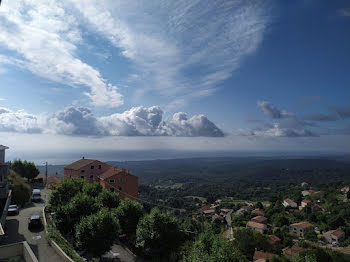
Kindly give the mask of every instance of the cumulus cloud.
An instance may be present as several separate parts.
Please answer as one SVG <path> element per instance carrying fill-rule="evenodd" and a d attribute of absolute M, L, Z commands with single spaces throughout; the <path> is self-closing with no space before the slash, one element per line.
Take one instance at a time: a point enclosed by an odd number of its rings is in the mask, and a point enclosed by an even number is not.
<path fill-rule="evenodd" d="M 43 117 L 39 117 L 27 113 L 23 111 L 13 112 L 5 108 L 0 108 L 0 131 L 7 131 L 27 133 L 50 133 L 67 135 L 88 136 L 169 136 L 196 137 L 200 136 L 207 137 L 223 137 L 224 133 L 212 122 L 205 115 L 196 115 L 188 118 L 186 113 L 175 113 L 171 120 L 163 119 L 163 111 L 159 106 L 145 107 L 135 107 L 122 113 L 118 113 L 102 117 L 96 117 L 88 108 L 71 106 L 50 116 Z"/>
<path fill-rule="evenodd" d="M 266 101 L 259 101 L 257 104 L 259 108 L 263 111 L 264 115 L 271 119 L 279 122 L 271 123 L 265 123 L 263 126 L 251 129 L 241 129 L 236 132 L 238 135 L 249 136 L 272 137 L 303 137 L 318 136 L 318 134 L 312 131 L 305 128 L 306 127 L 316 127 L 317 124 L 307 121 L 300 119 L 293 113 L 282 110 L 272 105 Z"/>
<path fill-rule="evenodd" d="M 3 132 L 12 132 L 35 133 L 40 133 L 44 130 L 40 127 L 41 123 L 41 121 L 39 117 L 31 114 L 29 114 L 21 110 L 14 112 L 6 108 L 1 107 L 0 110 L 0 131 Z"/>
<path fill-rule="evenodd" d="M 289 118 L 294 117 L 294 114 L 291 113 L 283 110 L 281 110 L 276 107 L 272 106 L 269 102 L 265 101 L 259 101 L 257 104 L 262 110 L 265 115 L 273 119 Z"/>
<path fill-rule="evenodd" d="M 123 99 L 116 86 L 109 83 L 102 77 L 100 72 L 95 68 L 79 59 L 77 55 L 77 49 L 82 40 L 82 35 L 79 22 L 72 12 L 70 12 L 71 8 L 66 2 L 50 0 L 48 1 L 26 1 L 7 1 L 6 5 L 2 5 L 0 16 L 0 45 L 10 50 L 15 52 L 13 57 L 0 56 L 0 64 L 9 64 L 24 68 L 41 77 L 54 81 L 74 86 L 81 85 L 89 88 L 89 91 L 84 93 L 91 99 L 93 105 L 99 106 L 116 107 L 123 104 Z"/>

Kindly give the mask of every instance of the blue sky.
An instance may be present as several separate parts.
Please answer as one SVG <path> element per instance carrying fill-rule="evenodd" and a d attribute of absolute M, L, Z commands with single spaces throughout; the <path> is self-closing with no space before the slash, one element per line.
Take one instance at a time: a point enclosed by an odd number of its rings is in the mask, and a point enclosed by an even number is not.
<path fill-rule="evenodd" d="M 29 150 L 53 152 L 60 150 L 90 151 L 93 146 L 100 150 L 122 149 L 143 150 L 147 149 L 176 150 L 210 150 L 349 152 L 350 144 L 350 33 L 350 6 L 349 1 L 182 1 L 66 1 L 62 3 L 55 1 L 5 1 L 0 8 L 0 143 L 9 145 L 13 150 L 11 154 L 19 157 Z"/>

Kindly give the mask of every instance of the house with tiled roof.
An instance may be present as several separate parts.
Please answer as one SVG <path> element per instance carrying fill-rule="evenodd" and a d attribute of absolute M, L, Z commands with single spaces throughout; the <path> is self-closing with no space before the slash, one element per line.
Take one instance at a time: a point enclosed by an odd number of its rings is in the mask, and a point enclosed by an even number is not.
<path fill-rule="evenodd" d="M 98 160 L 81 158 L 80 160 L 76 161 L 71 164 L 64 167 L 64 178 L 80 178 L 86 180 L 91 183 L 95 182 L 100 183 L 102 187 L 111 191 L 119 194 L 121 198 L 138 199 L 138 177 L 132 174 L 124 168 L 120 169 Z"/>
<path fill-rule="evenodd" d="M 310 205 L 311 201 L 306 199 L 305 199 L 301 201 L 301 207 L 304 208 L 309 205 Z"/>
<path fill-rule="evenodd" d="M 265 216 L 265 211 L 262 209 L 257 208 L 255 209 L 251 212 L 251 213 L 255 215 L 261 216 Z"/>
<path fill-rule="evenodd" d="M 307 222 L 301 222 L 297 223 L 291 224 L 289 230 L 290 234 L 299 237 L 304 238 L 305 234 L 308 232 L 313 230 L 313 226 L 311 223 Z"/>
<path fill-rule="evenodd" d="M 339 245 L 345 238 L 345 234 L 342 230 L 336 229 L 338 230 L 331 230 L 327 232 L 326 231 L 323 235 L 327 242 L 327 243 L 332 244 Z"/>
<path fill-rule="evenodd" d="M 293 259 L 294 258 L 301 252 L 307 249 L 294 245 L 291 247 L 290 247 L 283 249 L 283 255 L 289 259 Z"/>
<path fill-rule="evenodd" d="M 297 203 L 292 200 L 288 198 L 284 200 L 283 203 L 282 203 L 284 207 L 288 207 L 297 208 L 298 204 L 297 206 Z"/>
<path fill-rule="evenodd" d="M 203 213 L 204 215 L 209 217 L 210 216 L 214 215 L 216 211 L 214 210 L 216 209 L 206 209 L 208 210 L 204 210 Z"/>
<path fill-rule="evenodd" d="M 275 247 L 281 244 L 281 239 L 275 235 L 268 235 L 267 240 L 270 245 L 274 247 Z"/>
<path fill-rule="evenodd" d="M 268 219 L 266 217 L 262 216 L 256 216 L 252 218 L 251 221 L 259 223 L 263 223 L 263 224 L 267 223 Z"/>
<path fill-rule="evenodd" d="M 266 230 L 267 232 L 267 226 L 264 224 L 252 221 L 249 221 L 246 226 L 246 227 L 259 232 L 261 233 L 265 233 Z"/>
<path fill-rule="evenodd" d="M 278 257 L 278 255 L 276 254 L 265 252 L 255 250 L 254 254 L 253 259 L 254 262 L 265 262 L 265 261 L 274 257 Z"/>

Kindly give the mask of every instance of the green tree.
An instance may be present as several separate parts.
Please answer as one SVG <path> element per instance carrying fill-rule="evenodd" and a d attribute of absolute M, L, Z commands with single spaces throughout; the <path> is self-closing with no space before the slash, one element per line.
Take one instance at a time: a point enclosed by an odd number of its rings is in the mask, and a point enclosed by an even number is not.
<path fill-rule="evenodd" d="M 256 208 L 263 209 L 264 209 L 264 206 L 263 205 L 259 200 L 256 204 Z"/>
<path fill-rule="evenodd" d="M 16 160 L 11 163 L 10 168 L 20 175 L 21 176 L 26 178 L 29 180 L 31 180 L 35 178 L 40 173 L 39 171 L 33 162 L 24 161 L 20 160 Z"/>
<path fill-rule="evenodd" d="M 82 218 L 80 222 L 76 227 L 75 233 L 76 245 L 80 250 L 86 250 L 95 257 L 100 257 L 110 249 L 117 237 L 117 231 L 119 227 L 117 219 L 114 216 L 108 209 L 101 209 L 98 213 Z"/>
<path fill-rule="evenodd" d="M 136 246 L 145 250 L 149 252 L 153 256 L 161 259 L 165 259 L 169 257 L 170 251 L 174 251 L 178 249 L 183 238 L 183 234 L 180 230 L 178 222 L 175 217 L 167 213 L 162 213 L 158 208 L 153 208 L 150 213 L 144 216 L 139 222 L 136 233 Z"/>
<path fill-rule="evenodd" d="M 120 199 L 118 195 L 114 192 L 108 191 L 110 190 L 103 189 L 101 193 L 98 196 L 98 200 L 102 207 L 103 207 L 111 209 L 116 208 L 118 207 L 120 203 Z"/>
<path fill-rule="evenodd" d="M 16 204 L 20 206 L 23 206 L 30 200 L 31 196 L 31 187 L 26 183 L 22 177 L 12 170 L 10 170 L 9 173 L 8 178 L 12 185 L 11 187 L 12 189 L 12 197 L 11 202 L 12 204 Z"/>
<path fill-rule="evenodd" d="M 85 183 L 83 186 L 82 191 L 86 194 L 91 197 L 96 197 L 100 194 L 102 190 L 102 186 L 98 183 Z"/>
<path fill-rule="evenodd" d="M 117 209 L 117 214 L 121 228 L 129 237 L 135 235 L 138 223 L 143 213 L 143 208 L 141 204 L 135 201 L 129 199 L 125 199 L 124 201 L 123 199 Z"/>
<path fill-rule="evenodd" d="M 247 260 L 238 249 L 234 247 L 232 243 L 227 240 L 222 238 L 218 235 L 216 235 L 209 230 L 199 235 L 199 240 L 194 243 L 193 248 L 189 252 L 189 253 L 185 255 L 184 260 L 186 262 L 230 262 L 247 261 Z"/>
<path fill-rule="evenodd" d="M 63 179 L 60 184 L 56 189 L 52 191 L 50 195 L 49 204 L 51 205 L 54 210 L 60 205 L 64 205 L 68 204 L 73 197 L 78 193 L 82 191 L 83 186 L 88 183 L 85 180 L 76 178 L 71 178 L 69 179 Z"/>
<path fill-rule="evenodd" d="M 265 236 L 258 232 L 253 231 L 249 229 L 243 228 L 237 229 L 234 235 L 235 239 L 233 242 L 235 247 L 237 247 L 248 259 L 252 259 L 253 257 L 254 252 L 256 248 L 259 250 L 265 250 L 265 251 L 269 250 L 269 245 Z"/>
<path fill-rule="evenodd" d="M 12 198 L 11 202 L 12 204 L 16 204 L 22 206 L 23 206 L 30 200 L 31 194 L 31 190 L 29 185 L 24 183 L 19 183 L 21 184 L 14 184 L 12 187 Z"/>
<path fill-rule="evenodd" d="M 56 224 L 60 231 L 67 233 L 74 232 L 75 226 L 79 223 L 82 218 L 97 212 L 99 209 L 99 205 L 96 199 L 92 198 L 85 194 L 80 192 L 72 198 L 68 205 L 58 207 L 55 215 L 56 219 Z"/>

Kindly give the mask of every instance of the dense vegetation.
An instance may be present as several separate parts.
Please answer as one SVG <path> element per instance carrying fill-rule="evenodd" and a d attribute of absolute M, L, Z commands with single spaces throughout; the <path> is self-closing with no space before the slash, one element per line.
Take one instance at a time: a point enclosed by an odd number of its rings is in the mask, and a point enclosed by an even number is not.
<path fill-rule="evenodd" d="M 15 204 L 20 206 L 24 206 L 29 200 L 30 202 L 31 194 L 31 188 L 29 184 L 25 182 L 23 178 L 14 171 L 9 169 L 9 173 L 7 178 L 11 184 L 12 194 L 11 204 Z"/>
<path fill-rule="evenodd" d="M 18 174 L 23 177 L 29 179 L 27 180 L 32 180 L 37 176 L 40 174 L 39 169 L 35 166 L 34 162 L 29 162 L 25 160 L 24 161 L 20 160 L 14 160 L 14 161 L 10 163 L 10 168 Z"/>

